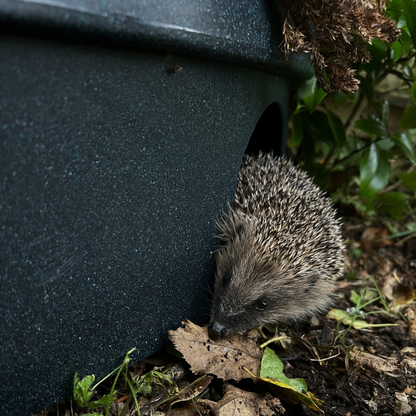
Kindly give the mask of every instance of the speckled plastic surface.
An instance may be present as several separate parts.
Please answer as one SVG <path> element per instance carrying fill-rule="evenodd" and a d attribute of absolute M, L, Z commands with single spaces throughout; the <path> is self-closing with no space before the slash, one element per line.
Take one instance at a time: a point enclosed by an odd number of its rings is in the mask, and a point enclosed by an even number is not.
<path fill-rule="evenodd" d="M 266 135 L 278 153 L 283 147 L 287 121 L 288 82 L 270 71 L 250 70 L 237 56 L 235 65 L 202 58 L 197 50 L 187 49 L 184 57 L 161 53 L 162 33 L 158 31 L 156 53 L 138 48 L 125 48 L 125 42 L 107 47 L 81 43 L 77 33 L 77 43 L 69 42 L 67 35 L 55 42 L 52 30 L 48 39 L 16 35 L 16 29 L 32 19 L 24 34 L 34 30 L 35 16 L 25 17 L 32 6 L 46 8 L 45 19 L 49 25 L 60 8 L 17 1 L 25 7 L 12 7 L 11 2 L 0 0 L 2 19 L 9 13 L 14 15 L 2 29 L 0 47 L 0 246 L 0 415 L 29 415 L 68 395 L 74 372 L 102 377 L 118 365 L 129 348 L 138 347 L 134 360 L 150 355 L 165 344 L 168 330 L 179 326 L 184 317 L 202 324 L 207 311 L 208 285 L 213 277 L 214 219 L 233 197 L 239 165 L 253 131 L 256 144 Z M 45 1 L 49 4 L 75 6 L 68 12 L 71 25 L 77 19 L 85 32 L 92 16 L 79 8 L 80 1 Z M 233 23 L 229 13 L 220 26 L 209 29 L 226 43 Z M 248 46 L 253 36 L 253 51 L 260 40 L 251 32 L 237 28 Z M 126 12 L 140 4 L 143 11 L 149 2 L 132 2 Z M 99 1 L 89 5 L 114 7 L 118 4 Z M 188 57 L 195 52 L 198 59 Z M 38 15 L 43 28 L 47 26 Z"/>
<path fill-rule="evenodd" d="M 288 59 L 284 59 L 280 46 L 282 41 L 279 2 L 275 0 L 89 0 L 0 0 L 0 29 L 9 28 L 43 34 L 48 38 L 52 35 L 106 44 L 122 44 L 137 48 L 148 48 L 154 51 L 185 54 L 205 59 L 207 58 L 252 67 L 293 78 L 309 78 L 314 74 L 309 56 L 293 54 Z"/>

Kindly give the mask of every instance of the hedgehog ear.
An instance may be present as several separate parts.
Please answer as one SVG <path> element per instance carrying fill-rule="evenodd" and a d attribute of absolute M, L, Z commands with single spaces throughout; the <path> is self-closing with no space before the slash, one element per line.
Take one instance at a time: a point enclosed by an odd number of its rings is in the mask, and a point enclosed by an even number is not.
<path fill-rule="evenodd" d="M 230 229 L 228 233 L 221 236 L 221 242 L 225 245 L 231 243 L 232 243 L 238 239 L 241 239 L 245 229 L 245 224 L 241 223 Z"/>
<path fill-rule="evenodd" d="M 236 218 L 235 213 L 231 212 L 229 217 L 225 217 L 217 221 L 216 222 L 216 226 L 220 233 L 218 236 L 220 240 L 221 245 L 226 245 L 232 243 L 236 240 L 241 238 L 246 229 L 247 225 L 243 220 Z"/>

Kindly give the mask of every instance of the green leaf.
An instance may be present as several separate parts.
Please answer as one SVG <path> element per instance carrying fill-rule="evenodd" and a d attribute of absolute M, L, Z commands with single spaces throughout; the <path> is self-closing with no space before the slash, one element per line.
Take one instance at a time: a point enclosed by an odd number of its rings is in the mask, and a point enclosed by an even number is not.
<path fill-rule="evenodd" d="M 359 129 L 369 134 L 377 137 L 386 138 L 387 134 L 386 128 L 384 124 L 378 117 L 374 115 L 370 115 L 367 119 L 362 118 L 354 123 L 354 127 Z"/>
<path fill-rule="evenodd" d="M 365 304 L 374 299 L 377 297 L 377 293 L 369 288 L 365 288 L 360 290 L 360 294 L 359 294 L 353 290 L 351 290 L 350 301 L 359 307 L 362 307 L 359 305 Z"/>
<path fill-rule="evenodd" d="M 372 39 L 372 43 L 368 47 L 369 50 L 373 58 L 382 59 L 384 59 L 387 55 L 388 46 L 386 42 L 378 40 L 379 39 Z"/>
<path fill-rule="evenodd" d="M 93 383 L 95 379 L 95 375 L 89 375 L 85 377 L 80 381 L 78 377 L 77 372 L 74 377 L 74 398 L 77 403 L 81 406 L 87 406 L 88 402 L 91 397 L 93 393 L 90 387 Z"/>
<path fill-rule="evenodd" d="M 407 202 L 410 196 L 406 194 L 398 192 L 389 192 L 389 193 L 378 195 L 376 201 L 381 203 L 380 209 L 387 213 L 399 221 L 403 219 L 402 213 L 408 209 Z"/>
<path fill-rule="evenodd" d="M 339 117 L 337 115 L 332 112 L 328 110 L 327 113 L 329 123 L 338 145 L 341 148 L 345 145 L 346 141 L 346 136 L 345 129 L 343 123 Z"/>
<path fill-rule="evenodd" d="M 118 393 L 115 391 L 111 394 L 113 395 L 105 395 L 98 400 L 96 401 L 92 401 L 88 403 L 88 407 L 91 408 L 101 407 L 102 406 L 106 406 L 110 404 L 114 401 L 116 393 Z"/>
<path fill-rule="evenodd" d="M 363 197 L 373 199 L 379 191 L 383 189 L 388 183 L 390 172 L 390 166 L 386 151 L 380 148 L 376 143 L 372 143 L 369 149 L 364 153 L 360 169 L 360 197 Z"/>
<path fill-rule="evenodd" d="M 317 87 L 317 83 L 316 76 L 310 79 L 301 83 L 298 88 L 298 91 L 306 105 L 310 111 L 314 111 L 317 105 L 319 105 L 325 97 L 326 93 L 321 89 Z"/>
<path fill-rule="evenodd" d="M 334 145 L 337 142 L 330 126 L 327 114 L 318 110 L 311 114 L 307 112 L 302 113 L 303 123 L 304 129 L 306 130 L 313 136 L 318 140 L 322 141 L 330 146 Z"/>
<path fill-rule="evenodd" d="M 292 138 L 290 142 L 291 147 L 299 145 L 302 141 L 303 137 L 303 120 L 301 115 L 299 114 L 294 114 L 292 117 Z"/>
<path fill-rule="evenodd" d="M 401 36 L 399 41 L 400 41 L 403 47 L 403 53 L 404 57 L 407 57 L 411 49 L 411 38 L 407 31 L 406 32 L 407 27 L 401 29 Z"/>
<path fill-rule="evenodd" d="M 407 186 L 415 192 L 416 192 L 416 169 L 414 169 L 411 173 L 403 172 L 397 175 L 400 180 L 402 180 L 403 185 Z"/>
<path fill-rule="evenodd" d="M 394 20 L 398 21 L 401 15 L 401 0 L 393 0 L 388 3 L 386 11 L 388 15 L 394 19 Z"/>
<path fill-rule="evenodd" d="M 331 93 L 331 95 L 334 101 L 334 105 L 336 109 L 337 108 L 342 105 L 346 103 L 347 101 L 351 99 L 351 95 L 341 91 L 339 91 L 337 92 Z"/>
<path fill-rule="evenodd" d="M 373 86 L 368 80 L 360 75 L 356 75 L 356 78 L 360 80 L 359 88 L 364 94 L 366 98 L 369 105 L 371 105 L 373 100 L 374 95 L 374 91 Z"/>
<path fill-rule="evenodd" d="M 323 406 L 323 402 L 315 398 L 311 392 L 307 392 L 306 394 L 302 393 L 290 386 L 273 378 L 269 378 L 257 377 L 253 374 L 246 368 L 244 368 L 254 379 L 259 380 L 268 384 L 269 388 L 273 388 L 273 392 L 276 396 L 285 401 L 291 403 L 296 403 L 300 402 L 307 405 L 312 409 L 323 413 L 319 406 Z"/>
<path fill-rule="evenodd" d="M 389 104 L 386 100 L 382 100 L 380 101 L 381 111 L 381 117 L 382 121 L 385 126 L 388 126 L 389 117 L 390 113 Z"/>
<path fill-rule="evenodd" d="M 378 40 L 377 39 L 373 39 L 371 44 L 368 45 L 367 48 L 371 56 L 371 61 L 363 65 L 363 68 L 375 78 L 378 76 L 382 67 L 382 61 L 387 57 L 387 53 L 388 47 L 386 43 Z"/>
<path fill-rule="evenodd" d="M 351 290 L 350 299 L 349 298 L 350 302 L 351 302 L 356 305 L 360 302 L 361 298 L 359 294 L 353 290 Z"/>
<path fill-rule="evenodd" d="M 369 324 L 364 321 L 359 319 L 355 319 L 352 317 L 345 311 L 337 309 L 331 309 L 327 315 L 328 318 L 333 320 L 340 321 L 347 326 L 352 325 L 353 328 L 358 329 L 362 329 L 378 327 L 382 327 L 397 326 L 397 324 Z"/>
<path fill-rule="evenodd" d="M 378 141 L 377 142 L 377 146 L 378 144 L 379 148 L 387 151 L 391 149 L 391 148 L 395 146 L 395 143 L 390 139 L 383 139 Z"/>
<path fill-rule="evenodd" d="M 327 190 L 331 183 L 331 176 L 329 170 L 321 164 L 312 162 L 307 164 L 303 166 L 303 169 L 307 171 L 309 176 L 313 178 L 314 183 L 319 186 L 323 190 Z"/>
<path fill-rule="evenodd" d="M 391 46 L 391 58 L 390 67 L 394 65 L 399 58 L 401 58 L 401 57 L 403 53 L 403 48 L 402 44 L 398 41 L 395 41 Z"/>
<path fill-rule="evenodd" d="M 406 108 L 403 113 L 402 117 L 400 121 L 400 128 L 405 129 L 412 129 L 416 128 L 416 104 L 412 104 Z"/>
<path fill-rule="evenodd" d="M 413 43 L 413 44 L 416 49 L 416 3 L 412 0 L 402 0 L 402 2 L 403 10 L 406 21 Z"/>
<path fill-rule="evenodd" d="M 405 133 L 401 133 L 393 136 L 391 138 L 394 142 L 400 149 L 407 158 L 415 165 L 416 165 L 416 158 L 414 154 L 413 146 L 410 140 L 406 134 Z"/>
<path fill-rule="evenodd" d="M 283 374 L 283 370 L 284 366 L 282 362 L 273 350 L 267 347 L 266 348 L 263 355 L 261 366 L 260 375 L 261 378 L 272 378 L 276 379 L 285 384 L 291 387 L 300 393 L 309 391 L 308 390 L 306 383 L 303 379 L 290 379 Z"/>
<path fill-rule="evenodd" d="M 415 105 L 416 103 L 416 81 L 414 82 L 413 83 L 411 89 L 411 96 L 414 103 Z"/>

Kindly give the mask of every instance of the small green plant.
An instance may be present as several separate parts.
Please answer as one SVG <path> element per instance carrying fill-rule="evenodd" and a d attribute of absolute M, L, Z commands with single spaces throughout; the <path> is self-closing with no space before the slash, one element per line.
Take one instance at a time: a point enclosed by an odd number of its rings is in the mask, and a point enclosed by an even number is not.
<path fill-rule="evenodd" d="M 130 355 L 136 349 L 134 348 L 127 352 L 122 364 L 93 386 L 95 375 L 88 375 L 80 381 L 77 372 L 74 377 L 74 399 L 82 408 L 95 409 L 106 406 L 105 416 L 108 416 L 111 402 L 115 402 L 117 407 L 117 393 L 116 386 L 120 376 L 124 376 L 124 381 L 130 392 L 120 416 L 124 416 L 132 400 L 134 400 L 138 415 L 140 416 L 140 411 L 137 396 L 140 394 L 147 397 L 151 396 L 153 385 L 166 386 L 173 394 L 177 389 L 176 384 L 166 372 L 170 369 L 167 369 L 163 372 L 153 370 L 138 378 L 134 377 L 128 370 L 128 365 L 130 361 Z M 98 400 L 91 400 L 95 390 L 99 385 L 114 374 L 116 374 L 109 393 L 103 396 Z M 83 416 L 103 416 L 93 411 L 92 413 L 83 413 Z"/>
<path fill-rule="evenodd" d="M 393 315 L 388 306 L 384 295 L 379 288 L 374 278 L 368 275 L 363 281 L 360 289 L 358 293 L 353 290 L 351 292 L 350 300 L 355 306 L 346 310 L 332 309 L 328 314 L 329 318 L 337 320 L 336 330 L 337 334 L 337 339 L 350 359 L 353 360 L 345 343 L 345 339 L 351 328 L 358 329 L 396 326 L 396 324 L 390 324 L 386 323 L 380 324 L 369 324 L 364 320 L 367 316 L 377 314 L 383 314 L 391 317 Z M 377 302 L 380 302 L 384 308 L 377 310 L 369 310 L 369 306 Z M 373 283 L 374 287 L 362 287 L 368 278 Z M 342 332 L 340 328 L 341 323 L 348 326 L 346 330 Z"/>
<path fill-rule="evenodd" d="M 116 401 L 116 392 L 115 387 L 118 379 L 124 368 L 126 376 L 129 362 L 130 362 L 130 354 L 136 349 L 134 348 L 127 352 L 122 364 L 101 380 L 99 382 L 92 386 L 95 380 L 95 375 L 88 375 L 81 380 L 79 378 L 77 372 L 74 377 L 74 400 L 83 408 L 95 409 L 101 407 L 106 406 L 106 411 L 105 415 L 108 416 L 110 404 L 114 401 Z M 91 399 L 95 390 L 99 385 L 115 373 L 117 373 L 113 383 L 109 394 L 105 395 L 98 400 L 92 402 Z M 95 412 L 94 412 L 92 413 L 85 413 L 84 416 L 102 416 Z M 127 385 L 129 383 L 128 376 L 126 378 Z"/>

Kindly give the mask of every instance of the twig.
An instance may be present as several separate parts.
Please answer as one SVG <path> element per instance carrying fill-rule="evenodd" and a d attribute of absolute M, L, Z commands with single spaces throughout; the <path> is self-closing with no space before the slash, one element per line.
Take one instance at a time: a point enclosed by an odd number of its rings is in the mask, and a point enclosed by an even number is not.
<path fill-rule="evenodd" d="M 395 76 L 407 83 L 407 84 L 410 88 L 412 86 L 412 82 L 406 77 L 401 73 L 399 71 L 391 69 L 387 72 Z"/>

